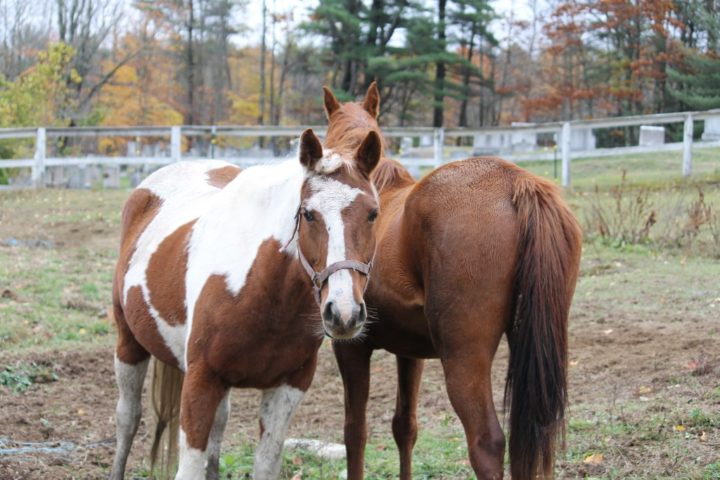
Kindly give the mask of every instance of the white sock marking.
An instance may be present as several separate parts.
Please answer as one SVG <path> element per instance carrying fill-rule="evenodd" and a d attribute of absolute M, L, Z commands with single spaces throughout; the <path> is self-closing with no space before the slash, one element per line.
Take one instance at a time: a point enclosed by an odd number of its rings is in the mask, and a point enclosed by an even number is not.
<path fill-rule="evenodd" d="M 255 454 L 254 473 L 255 480 L 275 480 L 279 475 L 281 463 L 283 445 L 289 424 L 296 409 L 304 395 L 303 391 L 286 385 L 264 391 L 261 404 L 260 415 L 264 430 Z"/>

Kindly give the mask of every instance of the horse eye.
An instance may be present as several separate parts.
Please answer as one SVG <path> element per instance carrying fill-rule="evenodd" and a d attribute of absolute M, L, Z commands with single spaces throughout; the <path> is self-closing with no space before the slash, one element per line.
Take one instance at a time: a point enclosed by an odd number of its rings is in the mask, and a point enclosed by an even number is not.
<path fill-rule="evenodd" d="M 373 209 L 369 212 L 368 217 L 368 221 L 369 223 L 373 223 L 376 219 L 378 215 L 378 211 L 377 209 Z"/>
<path fill-rule="evenodd" d="M 305 209 L 303 211 L 303 215 L 306 220 L 306 221 L 311 222 L 315 220 L 313 213 Z"/>

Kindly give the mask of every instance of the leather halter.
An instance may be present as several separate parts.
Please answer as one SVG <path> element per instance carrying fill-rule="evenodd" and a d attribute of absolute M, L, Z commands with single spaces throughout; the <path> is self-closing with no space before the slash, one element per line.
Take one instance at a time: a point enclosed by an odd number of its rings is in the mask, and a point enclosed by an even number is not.
<path fill-rule="evenodd" d="M 298 259 L 310 278 L 313 286 L 313 292 L 316 302 L 320 307 L 321 301 L 321 290 L 324 285 L 332 274 L 344 269 L 354 270 L 368 277 L 372 266 L 372 261 L 365 263 L 353 260 L 343 260 L 333 263 L 320 272 L 314 270 L 302 252 L 300 245 L 298 240 L 297 245 Z M 300 226 L 300 218 L 301 206 L 295 215 L 296 223 L 295 229 L 289 241 L 287 242 L 286 247 L 288 246 L 294 237 L 298 234 Z"/>

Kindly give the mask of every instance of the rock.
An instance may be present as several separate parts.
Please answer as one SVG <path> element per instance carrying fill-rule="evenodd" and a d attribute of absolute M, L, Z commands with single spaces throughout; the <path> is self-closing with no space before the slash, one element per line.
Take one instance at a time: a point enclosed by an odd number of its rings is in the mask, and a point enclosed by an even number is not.
<path fill-rule="evenodd" d="M 289 450 L 306 450 L 323 459 L 334 460 L 344 459 L 346 456 L 346 450 L 344 445 L 335 443 L 325 442 L 314 439 L 296 439 L 290 438 L 285 440 L 284 447 Z"/>

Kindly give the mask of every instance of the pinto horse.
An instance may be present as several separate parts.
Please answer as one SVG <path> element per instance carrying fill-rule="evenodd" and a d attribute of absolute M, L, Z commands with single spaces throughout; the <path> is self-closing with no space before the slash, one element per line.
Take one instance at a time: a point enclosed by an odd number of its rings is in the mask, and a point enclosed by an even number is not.
<path fill-rule="evenodd" d="M 141 413 L 141 389 L 151 355 L 178 374 L 153 383 L 160 387 L 160 435 L 169 412 L 179 412 L 179 464 L 176 479 L 218 478 L 219 448 L 228 414 L 230 387 L 255 388 L 263 390 L 260 415 L 261 437 L 255 456 L 254 479 L 273 479 L 279 476 L 283 440 L 291 417 L 312 380 L 323 335 L 339 339 L 351 339 L 361 330 L 367 315 L 363 297 L 374 252 L 378 198 L 369 178 L 381 155 L 381 137 L 370 131 L 354 151 L 340 152 L 324 149 L 311 129 L 302 134 L 298 159 L 241 170 L 225 162 L 207 161 L 175 163 L 152 174 L 132 193 L 124 208 L 120 254 L 113 283 L 114 314 L 118 330 L 115 365 L 119 396 L 117 407 L 117 450 L 110 477 L 121 480 Z"/>
<path fill-rule="evenodd" d="M 377 319 L 367 326 L 362 342 L 332 342 L 345 388 L 345 440 L 348 457 L 348 479 L 362 479 L 366 436 L 366 411 L 369 389 L 369 362 L 374 349 L 384 349 L 396 354 L 398 374 L 397 399 L 392 429 L 400 454 L 400 479 L 411 479 L 411 454 L 417 437 L 416 408 L 424 359 L 440 357 L 449 398 L 464 427 L 471 465 L 478 479 L 502 478 L 505 440 L 495 409 L 491 388 L 491 365 L 502 335 L 506 334 L 511 350 L 504 398 L 510 405 L 510 460 L 513 479 L 534 479 L 537 473 L 552 475 L 555 438 L 564 430 L 564 409 L 567 397 L 567 327 L 568 315 L 578 273 L 581 248 L 581 229 L 554 184 L 498 158 L 472 158 L 439 167 L 417 183 L 399 163 L 383 157 L 372 177 L 379 192 L 381 213 L 377 227 L 376 266 L 365 297 L 369 307 L 377 312 Z M 380 100 L 377 86 L 372 84 L 363 102 L 342 104 L 325 88 L 325 108 L 330 123 L 325 145 L 351 152 L 370 131 L 380 133 L 376 120 Z"/>

